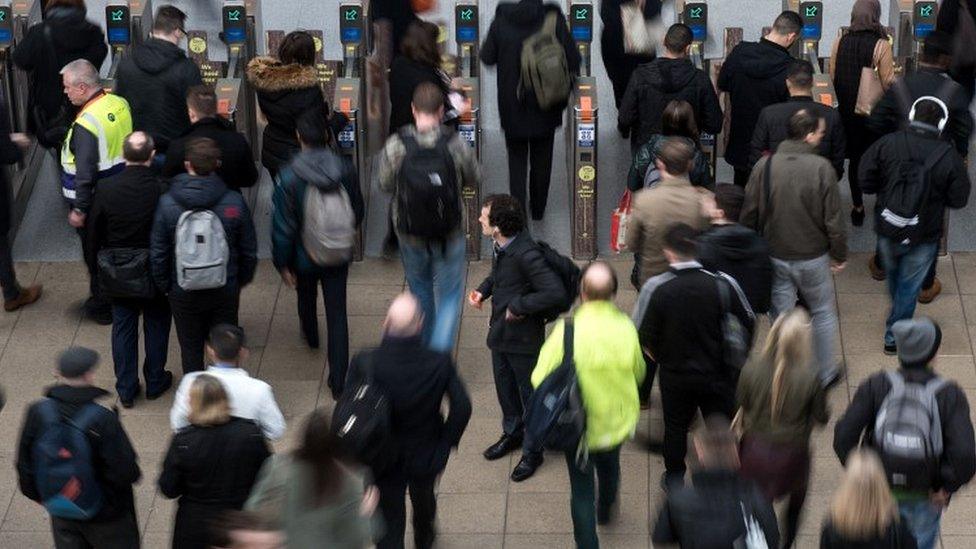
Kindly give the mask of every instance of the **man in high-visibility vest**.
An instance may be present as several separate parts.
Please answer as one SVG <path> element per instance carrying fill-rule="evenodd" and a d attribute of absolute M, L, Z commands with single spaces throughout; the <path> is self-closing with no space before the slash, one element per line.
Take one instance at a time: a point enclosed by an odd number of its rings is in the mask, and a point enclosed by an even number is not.
<path fill-rule="evenodd" d="M 65 93 L 71 103 L 79 108 L 79 112 L 68 132 L 61 150 L 61 173 L 62 192 L 70 207 L 68 221 L 78 232 L 90 278 L 90 296 L 85 305 L 85 314 L 100 324 L 111 324 L 111 307 L 106 299 L 101 298 L 98 286 L 96 260 L 90 255 L 85 222 L 97 181 L 124 169 L 123 146 L 125 137 L 132 132 L 132 118 L 126 99 L 106 92 L 102 87 L 97 69 L 88 60 L 80 59 L 66 65 L 61 71 Z"/>

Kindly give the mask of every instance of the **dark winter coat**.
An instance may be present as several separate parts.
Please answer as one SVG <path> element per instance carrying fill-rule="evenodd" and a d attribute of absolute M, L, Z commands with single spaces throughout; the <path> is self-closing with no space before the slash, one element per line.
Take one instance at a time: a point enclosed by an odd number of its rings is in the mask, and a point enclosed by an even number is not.
<path fill-rule="evenodd" d="M 774 510 L 754 483 L 740 478 L 736 471 L 722 470 L 704 470 L 692 474 L 692 485 L 675 489 L 667 495 L 655 524 L 652 539 L 655 544 L 671 544 L 688 548 L 727 549 L 735 546 L 734 542 L 746 534 L 742 505 L 749 510 L 764 534 L 768 547 L 779 547 L 779 536 L 777 520 Z"/>
<path fill-rule="evenodd" d="M 120 61 L 117 72 L 115 93 L 123 97 L 129 102 L 133 120 L 133 129 L 148 132 L 154 139 L 157 152 L 166 153 L 170 142 L 184 133 L 190 127 L 186 99 L 189 88 L 203 83 L 198 65 L 187 57 L 183 49 L 163 39 L 151 38 L 132 49 L 130 54 Z"/>
<path fill-rule="evenodd" d="M 796 112 L 805 109 L 815 116 L 826 121 L 826 132 L 817 150 L 818 154 L 830 161 L 837 175 L 838 182 L 844 175 L 846 139 L 843 124 L 839 113 L 836 109 L 815 101 L 809 96 L 797 96 L 791 98 L 786 102 L 768 106 L 762 110 L 753 133 L 749 164 L 753 167 L 760 157 L 775 152 L 779 144 L 788 139 L 789 120 Z"/>
<path fill-rule="evenodd" d="M 637 68 L 632 77 L 622 100 L 618 115 L 618 129 L 625 136 L 629 135 L 638 146 L 645 143 L 654 134 L 660 134 L 662 130 L 662 113 L 671 100 L 685 100 L 693 107 L 697 127 L 701 132 L 715 134 L 722 130 L 723 114 L 712 82 L 702 70 L 698 69 L 687 59 L 659 58 Z"/>
<path fill-rule="evenodd" d="M 242 196 L 238 193 L 229 191 L 223 182 L 214 175 L 202 177 L 183 174 L 173 178 L 169 192 L 162 196 L 156 210 L 151 237 L 150 257 L 152 275 L 158 289 L 165 294 L 172 292 L 185 293 L 176 282 L 176 270 L 174 252 L 175 231 L 180 215 L 186 210 L 192 208 L 204 208 L 213 211 L 223 224 L 229 250 L 229 258 L 225 288 L 242 288 L 253 279 L 257 263 L 257 243 L 255 229 L 250 212 Z"/>
<path fill-rule="evenodd" d="M 662 134 L 654 134 L 635 151 L 631 166 L 628 172 L 627 186 L 632 193 L 643 189 L 648 170 L 652 169 L 659 151 L 666 139 L 673 137 L 684 140 L 695 148 L 695 152 L 691 169 L 688 175 L 689 180 L 693 186 L 714 189 L 708 158 L 692 140 L 681 136 L 666 136 Z"/>
<path fill-rule="evenodd" d="M 564 48 L 570 71 L 576 75 L 579 70 L 581 57 L 569 32 L 567 23 L 559 7 L 554 4 L 543 5 L 542 0 L 522 0 L 517 3 L 506 2 L 498 5 L 495 16 L 481 47 L 480 58 L 483 63 L 490 66 L 497 65 L 497 98 L 501 126 L 507 137 L 521 139 L 529 139 L 549 136 L 562 124 L 564 105 L 544 111 L 539 105 L 533 92 L 524 93 L 520 99 L 521 57 L 523 42 L 542 28 L 547 13 L 557 12 L 556 36 Z"/>
<path fill-rule="evenodd" d="M 888 527 L 883 537 L 877 537 L 867 540 L 852 540 L 841 535 L 833 526 L 829 519 L 825 523 L 821 531 L 820 549 L 917 549 L 917 544 L 906 519 L 901 518 L 896 522 L 892 522 Z"/>
<path fill-rule="evenodd" d="M 58 5 L 46 11 L 43 22 L 33 25 L 13 50 L 12 57 L 14 64 L 31 74 L 28 113 L 28 129 L 36 134 L 43 145 L 48 147 L 62 143 L 68 126 L 79 110 L 68 102 L 63 90 L 61 68 L 72 61 L 84 58 L 99 69 L 106 58 L 108 51 L 103 31 L 99 26 L 87 20 L 85 10 Z M 48 127 L 38 128 L 34 114 L 37 108 Z M 50 44 L 46 37 L 45 27 L 50 31 Z"/>
<path fill-rule="evenodd" d="M 867 129 L 866 124 L 868 117 L 855 113 L 862 69 L 866 67 L 874 67 L 881 66 L 874 54 L 875 49 L 879 40 L 887 40 L 887 36 L 880 34 L 872 29 L 848 33 L 841 38 L 836 50 L 833 80 L 838 103 L 838 108 L 845 130 L 847 158 L 859 158 L 877 136 Z"/>
<path fill-rule="evenodd" d="M 142 477 L 136 454 L 115 410 L 103 408 L 100 417 L 94 421 L 88 434 L 92 450 L 94 475 L 103 491 L 104 505 L 92 521 L 114 521 L 128 513 L 135 515 L 132 485 Z M 20 435 L 16 467 L 21 494 L 36 502 L 40 502 L 40 496 L 37 489 L 33 453 L 34 444 L 41 435 L 42 420 L 37 409 L 40 401 L 30 404 Z M 56 401 L 62 417 L 73 417 L 83 406 L 109 396 L 108 392 L 97 387 L 73 387 L 65 385 L 56 385 L 46 389 L 45 396 Z"/>
<path fill-rule="evenodd" d="M 612 85 L 612 89 L 617 107 L 621 105 L 622 99 L 634 72 L 639 65 L 653 61 L 655 57 L 653 52 L 647 55 L 629 54 L 625 52 L 624 43 L 623 23 L 620 9 L 622 5 L 632 0 L 600 0 L 600 17 L 603 24 L 601 34 L 601 55 L 605 69 Z M 646 21 L 660 18 L 662 7 L 662 0 L 645 0 L 643 14 Z"/>
<path fill-rule="evenodd" d="M 166 191 L 165 183 L 152 168 L 138 165 L 129 165 L 120 173 L 100 181 L 98 192 L 94 196 L 93 205 L 86 221 L 88 225 L 89 248 L 94 256 L 102 248 L 134 248 L 149 249 L 153 218 L 150 213 L 155 211 L 159 199 Z"/>
<path fill-rule="evenodd" d="M 310 260 L 302 244 L 302 234 L 305 197 L 309 184 L 325 192 L 338 192 L 340 184 L 349 197 L 356 219 L 357 227 L 362 223 L 365 209 L 358 176 L 350 160 L 328 149 L 300 151 L 288 166 L 280 171 L 280 184 L 275 187 L 273 197 L 272 242 L 272 258 L 276 269 L 289 268 L 298 273 L 313 274 L 323 270 Z"/>
<path fill-rule="evenodd" d="M 11 129 L 9 125 L 8 106 L 0 100 L 0 166 L 12 165 L 20 161 L 23 155 L 20 149 L 10 138 Z M 8 170 L 0 170 L 0 235 L 6 235 L 11 227 L 12 192 L 8 175 Z"/>
<path fill-rule="evenodd" d="M 458 445 L 472 413 L 471 402 L 466 389 L 449 355 L 428 350 L 419 336 L 405 338 L 386 336 L 377 349 L 357 354 L 351 362 L 346 381 L 346 390 L 352 390 L 360 385 L 367 369 L 371 369 L 374 382 L 389 401 L 391 412 L 391 429 L 397 454 L 391 474 L 400 473 L 408 479 L 427 479 L 444 471 L 451 449 Z M 449 412 L 446 420 L 441 413 L 442 402 L 446 396 L 449 402 Z"/>
<path fill-rule="evenodd" d="M 788 69 L 793 60 L 788 50 L 766 39 L 757 42 L 743 42 L 732 51 L 722 65 L 718 81 L 718 89 L 730 93 L 731 115 L 728 145 L 725 158 L 734 167 L 748 167 L 752 135 L 762 109 L 770 105 L 786 101 L 790 97 L 785 82 Z"/>
<path fill-rule="evenodd" d="M 240 510 L 247 499 L 264 462 L 271 454 L 260 429 L 253 421 L 232 417 L 226 424 L 204 427 L 191 425 L 173 436 L 165 457 L 158 484 L 163 496 L 173 499 L 179 498 L 172 543 L 181 549 L 206 549 L 210 547 L 209 523 L 227 510 Z"/>
<path fill-rule="evenodd" d="M 394 56 L 399 55 L 401 48 L 401 42 L 410 24 L 418 18 L 412 10 L 411 0 L 384 0 L 370 4 L 369 17 L 373 23 L 383 21 L 390 23 L 392 34 L 392 43 Z"/>
<path fill-rule="evenodd" d="M 181 136 L 170 143 L 162 173 L 164 177 L 171 178 L 179 174 L 186 173 L 184 164 L 186 143 L 195 138 L 208 138 L 215 141 L 221 154 L 221 165 L 217 168 L 216 173 L 232 191 L 253 186 L 257 182 L 259 175 L 250 146 L 245 137 L 238 132 L 233 124 L 219 116 L 200 119 L 191 125 Z"/>
<path fill-rule="evenodd" d="M 754 313 L 765 313 L 770 310 L 773 269 L 768 242 L 754 231 L 737 223 L 714 225 L 699 237 L 699 261 L 708 271 L 725 273 L 736 279 L 746 296 Z"/>
<path fill-rule="evenodd" d="M 389 133 L 393 134 L 406 125 L 413 124 L 412 102 L 414 90 L 422 83 L 433 83 L 443 91 L 444 95 L 445 105 L 448 105 L 447 93 L 448 88 L 439 69 L 412 60 L 404 56 L 399 56 L 394 59 L 391 67 L 389 79 L 391 108 Z"/>
<path fill-rule="evenodd" d="M 944 489 L 950 493 L 956 492 L 971 479 L 976 471 L 976 445 L 968 401 L 964 392 L 955 382 L 949 381 L 936 394 L 936 400 L 940 415 L 943 441 L 943 452 L 941 456 L 938 478 L 932 480 L 932 490 Z M 877 415 L 885 398 L 891 389 L 891 385 L 884 370 L 874 374 L 860 384 L 844 414 L 835 426 L 833 447 L 841 462 L 845 463 L 851 451 L 857 448 L 862 439 L 866 445 L 874 445 L 874 427 Z M 925 384 L 937 374 L 926 367 L 903 367 L 899 371 L 907 383 Z"/>
<path fill-rule="evenodd" d="M 491 314 L 487 339 L 489 349 L 506 353 L 536 354 L 545 340 L 545 324 L 540 314 L 547 312 L 562 302 L 566 295 L 562 281 L 546 262 L 528 231 L 522 231 L 503 249 L 497 250 L 493 259 L 491 273 L 477 288 L 485 301 L 491 298 Z M 522 319 L 505 320 L 507 309 Z"/>

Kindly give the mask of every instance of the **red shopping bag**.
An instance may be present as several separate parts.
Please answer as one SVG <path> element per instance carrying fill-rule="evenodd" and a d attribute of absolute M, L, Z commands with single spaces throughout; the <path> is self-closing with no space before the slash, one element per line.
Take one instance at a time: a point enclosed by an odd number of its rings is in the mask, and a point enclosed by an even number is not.
<path fill-rule="evenodd" d="M 618 253 L 626 249 L 626 236 L 627 222 L 631 212 L 632 193 L 626 189 L 618 204 L 617 208 L 613 211 L 611 221 L 610 240 L 610 245 L 613 252 Z"/>

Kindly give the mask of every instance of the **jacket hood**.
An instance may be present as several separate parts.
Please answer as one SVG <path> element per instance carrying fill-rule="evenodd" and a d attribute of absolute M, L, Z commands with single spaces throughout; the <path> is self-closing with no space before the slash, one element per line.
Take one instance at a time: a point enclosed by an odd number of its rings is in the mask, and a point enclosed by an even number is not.
<path fill-rule="evenodd" d="M 692 62 L 687 59 L 679 59 L 657 58 L 650 66 L 652 73 L 659 85 L 661 90 L 665 93 L 675 93 L 687 87 L 696 76 L 696 70 Z"/>
<path fill-rule="evenodd" d="M 70 52 L 82 52 L 88 50 L 94 42 L 100 42 L 104 41 L 100 28 L 87 20 L 85 10 L 66 6 L 56 6 L 46 11 L 44 23 L 50 26 L 52 41 L 61 49 Z"/>
<path fill-rule="evenodd" d="M 246 71 L 247 78 L 257 89 L 267 92 L 284 91 L 311 87 L 318 84 L 318 78 L 317 69 L 313 66 L 307 66 L 296 64 L 283 64 L 276 59 L 266 56 L 253 58 L 248 64 Z"/>
<path fill-rule="evenodd" d="M 134 62 L 140 69 L 150 74 L 160 74 L 182 59 L 186 58 L 185 53 L 177 46 L 164 40 L 156 38 L 150 38 L 142 45 L 133 49 L 131 54 Z"/>
<path fill-rule="evenodd" d="M 709 244 L 716 246 L 721 252 L 721 256 L 738 261 L 745 261 L 756 256 L 764 251 L 763 241 L 756 238 L 756 233 L 750 229 L 736 223 L 724 225 L 714 225 L 706 235 Z"/>
<path fill-rule="evenodd" d="M 498 5 L 497 15 L 504 18 L 511 23 L 517 26 L 522 27 L 535 26 L 544 16 L 547 7 L 543 5 L 542 0 L 522 0 L 517 3 L 504 3 Z"/>
<path fill-rule="evenodd" d="M 327 149 L 316 149 L 312 150 L 299 152 L 293 159 L 291 167 L 297 177 L 308 183 L 324 191 L 336 191 L 340 185 L 344 171 L 343 159 L 338 155 Z"/>
<path fill-rule="evenodd" d="M 170 193 L 179 204 L 185 208 L 209 208 L 217 204 L 227 191 L 227 187 L 217 175 L 201 176 L 195 176 L 188 174 L 180 174 L 172 179 Z"/>
<path fill-rule="evenodd" d="M 106 390 L 93 386 L 77 387 L 61 384 L 50 387 L 45 393 L 45 396 L 68 404 L 81 405 L 93 401 L 109 394 Z"/>
<path fill-rule="evenodd" d="M 757 43 L 744 43 L 749 45 L 742 52 L 742 69 L 748 77 L 755 79 L 765 79 L 772 78 L 786 71 L 793 59 L 788 50 L 764 38 Z"/>

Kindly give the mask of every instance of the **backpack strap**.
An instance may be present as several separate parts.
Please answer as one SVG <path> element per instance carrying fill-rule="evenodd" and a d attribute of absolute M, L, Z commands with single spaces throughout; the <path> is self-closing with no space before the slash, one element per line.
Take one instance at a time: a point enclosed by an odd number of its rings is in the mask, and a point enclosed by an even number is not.
<path fill-rule="evenodd" d="M 758 231 L 761 235 L 765 233 L 765 226 L 769 219 L 771 204 L 771 189 L 772 183 L 771 179 L 772 163 L 775 154 L 771 154 L 768 158 L 763 175 L 762 193 L 763 195 L 763 210 L 759 224 Z"/>
<path fill-rule="evenodd" d="M 562 363 L 567 365 L 571 368 L 575 369 L 574 356 L 574 331 L 573 316 L 567 316 L 564 322 L 564 327 L 563 350 L 564 354 Z"/>
<path fill-rule="evenodd" d="M 904 78 L 898 78 L 895 82 L 893 87 L 901 108 L 902 108 L 903 120 L 906 120 L 911 110 L 912 100 L 910 91 Z M 902 127 L 900 123 L 898 127 Z"/>
<path fill-rule="evenodd" d="M 91 402 L 81 407 L 68 421 L 73 426 L 81 432 L 87 432 L 93 425 L 98 418 L 107 410 L 98 404 Z"/>
<path fill-rule="evenodd" d="M 60 422 L 62 418 L 60 412 L 57 401 L 49 397 L 44 399 L 37 405 L 36 410 L 44 426 L 52 425 Z"/>
<path fill-rule="evenodd" d="M 556 37 L 557 23 L 558 16 L 556 11 L 552 10 L 546 15 L 545 20 L 543 25 L 543 29 L 544 33 L 551 36 Z"/>
<path fill-rule="evenodd" d="M 947 380 L 939 376 L 936 376 L 925 384 L 924 390 L 927 397 L 935 398 L 936 394 L 944 387 L 947 385 Z"/>
<path fill-rule="evenodd" d="M 885 373 L 888 380 L 891 386 L 888 396 L 889 397 L 903 393 L 905 389 L 905 383 L 901 374 L 896 370 L 886 370 Z"/>

